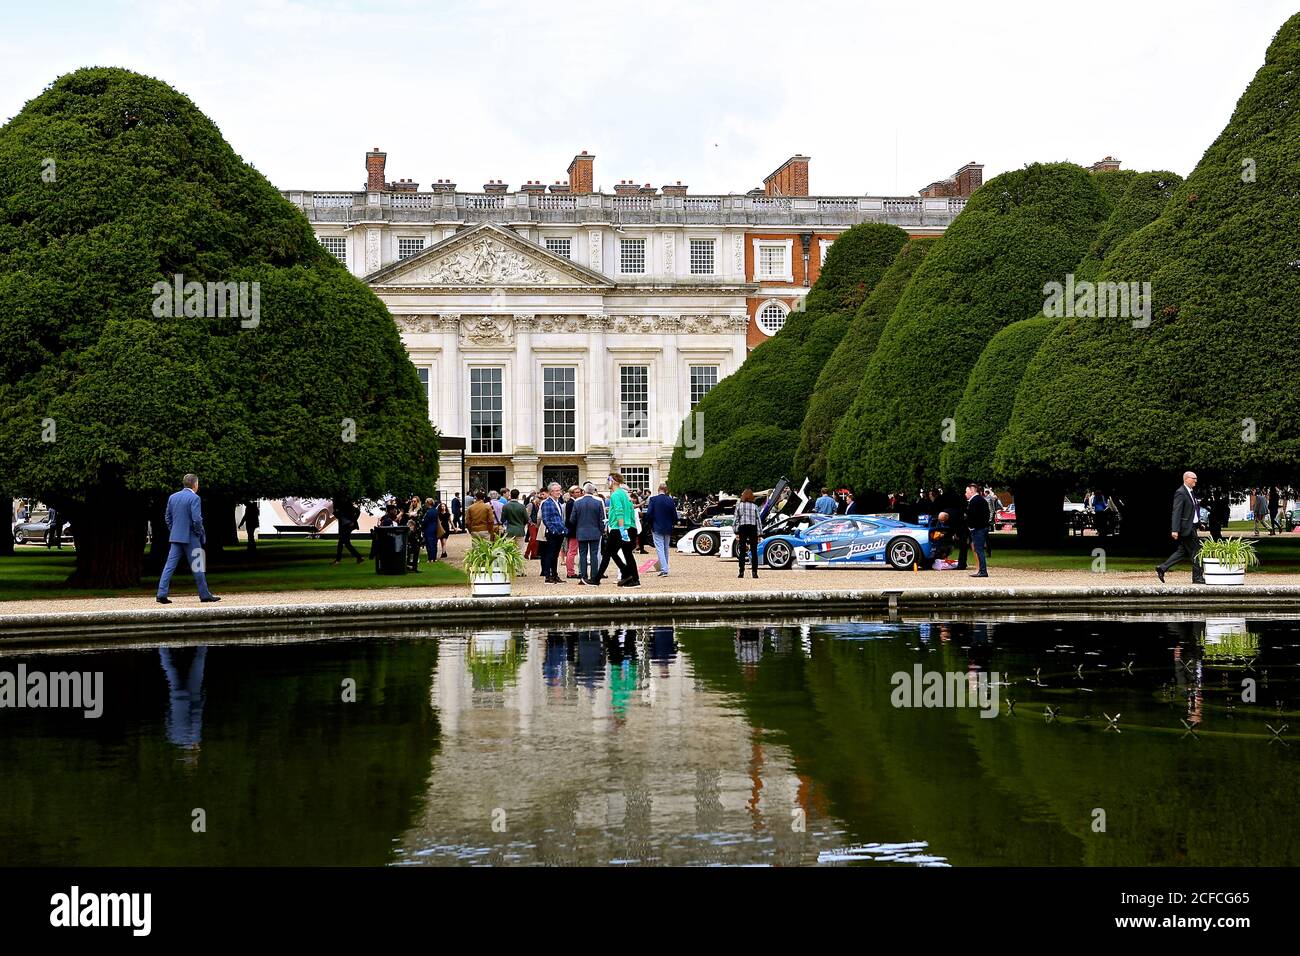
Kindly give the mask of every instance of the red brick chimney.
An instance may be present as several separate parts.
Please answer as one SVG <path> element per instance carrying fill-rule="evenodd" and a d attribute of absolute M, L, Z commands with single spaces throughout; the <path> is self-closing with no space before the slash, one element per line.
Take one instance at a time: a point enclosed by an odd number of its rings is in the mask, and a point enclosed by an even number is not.
<path fill-rule="evenodd" d="M 675 185 L 664 185 L 661 190 L 663 195 L 668 196 L 681 197 L 686 196 L 688 187 L 681 184 L 678 180 Z"/>
<path fill-rule="evenodd" d="M 484 193 L 506 193 L 508 190 L 508 185 L 499 180 L 493 180 L 484 184 L 483 189 Z"/>
<path fill-rule="evenodd" d="M 809 167 L 810 157 L 797 154 L 786 161 L 764 180 L 764 191 L 766 195 L 796 196 L 805 197 L 809 195 Z"/>
<path fill-rule="evenodd" d="M 579 155 L 575 156 L 567 171 L 568 172 L 571 192 L 588 194 L 593 192 L 594 174 L 594 155 L 589 155 L 584 149 Z"/>
<path fill-rule="evenodd" d="M 983 165 L 972 161 L 959 169 L 954 176 L 957 188 L 957 196 L 967 198 L 982 185 L 982 177 Z"/>
<path fill-rule="evenodd" d="M 549 187 L 551 193 L 560 194 L 566 194 L 570 193 L 570 187 L 567 182 L 563 183 L 557 180 L 553 185 Z"/>
<path fill-rule="evenodd" d="M 634 195 L 640 193 L 640 186 L 632 180 L 621 180 L 614 188 L 615 195 Z"/>
<path fill-rule="evenodd" d="M 387 188 L 385 178 L 386 152 L 380 152 L 378 146 L 366 154 L 367 181 L 366 186 L 366 191 L 383 191 Z"/>
<path fill-rule="evenodd" d="M 539 181 L 527 181 L 525 184 L 521 185 L 520 190 L 530 194 L 539 194 L 545 192 L 546 186 Z"/>
<path fill-rule="evenodd" d="M 982 177 L 983 165 L 972 161 L 962 167 L 948 179 L 934 182 L 919 191 L 919 195 L 926 198 L 967 198 L 982 185 Z"/>
<path fill-rule="evenodd" d="M 1106 171 L 1116 171 L 1120 169 L 1121 161 L 1108 155 L 1103 159 L 1093 164 L 1089 169 L 1090 172 L 1095 173 Z"/>
<path fill-rule="evenodd" d="M 438 194 L 455 192 L 457 185 L 449 180 L 439 179 L 435 183 L 431 184 L 430 191 Z"/>

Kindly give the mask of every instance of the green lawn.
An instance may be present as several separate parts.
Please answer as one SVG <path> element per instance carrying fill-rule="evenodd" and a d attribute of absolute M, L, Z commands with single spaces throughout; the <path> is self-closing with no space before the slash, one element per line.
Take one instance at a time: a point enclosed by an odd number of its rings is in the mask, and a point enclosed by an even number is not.
<path fill-rule="evenodd" d="M 1102 548 L 1106 553 L 1106 570 L 1111 571 L 1150 571 L 1174 550 L 1172 540 L 1167 548 L 1159 552 L 1137 553 L 1119 548 L 1114 541 L 1093 536 L 1073 537 L 1058 548 L 1049 550 L 1022 548 L 1018 546 L 1014 535 L 995 534 L 992 538 L 991 562 L 995 567 L 1034 570 L 1092 570 L 1093 549 Z M 1300 534 L 1281 534 L 1271 537 L 1266 534 L 1255 540 L 1248 532 L 1245 537 L 1255 542 L 1260 559 L 1260 570 L 1272 573 L 1300 573 Z M 1248 531 L 1249 525 L 1239 530 Z"/>
<path fill-rule="evenodd" d="M 378 575 L 371 561 L 358 565 L 346 553 L 342 564 L 331 567 L 336 541 L 295 539 L 260 541 L 255 556 L 249 556 L 243 548 L 227 550 L 223 555 L 226 563 L 209 566 L 208 580 L 213 593 L 233 592 L 360 588 L 417 587 L 464 584 L 468 581 L 459 567 L 443 560 L 430 566 L 422 561 L 419 574 Z M 19 545 L 14 557 L 0 557 L 0 601 L 47 598 L 118 596 L 146 596 L 156 593 L 157 575 L 146 575 L 139 589 L 109 590 L 67 588 L 64 582 L 73 569 L 75 552 L 67 545 L 61 552 L 34 545 Z M 179 572 L 172 578 L 171 595 L 192 596 L 197 593 L 189 572 Z M 356 547 L 365 556 L 370 541 L 358 538 Z"/>

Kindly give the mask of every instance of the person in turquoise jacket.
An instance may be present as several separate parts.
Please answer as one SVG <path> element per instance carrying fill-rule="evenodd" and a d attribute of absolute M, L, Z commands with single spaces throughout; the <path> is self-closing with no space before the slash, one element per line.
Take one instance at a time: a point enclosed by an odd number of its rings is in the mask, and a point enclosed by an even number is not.
<path fill-rule="evenodd" d="M 623 487 L 624 481 L 620 473 L 612 473 L 606 481 L 611 490 L 608 512 L 606 541 L 600 566 L 591 584 L 599 585 L 605 574 L 611 558 L 620 569 L 619 587 L 637 588 L 641 586 L 632 548 L 631 531 L 635 529 L 635 518 L 631 501 Z"/>

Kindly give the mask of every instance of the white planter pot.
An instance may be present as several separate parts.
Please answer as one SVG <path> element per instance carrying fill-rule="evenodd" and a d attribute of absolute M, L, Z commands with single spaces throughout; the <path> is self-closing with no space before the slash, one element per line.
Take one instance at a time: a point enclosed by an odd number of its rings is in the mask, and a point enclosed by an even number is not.
<path fill-rule="evenodd" d="M 1244 567 L 1232 568 L 1222 565 L 1218 559 L 1210 558 L 1204 558 L 1203 563 L 1204 576 L 1207 585 L 1222 585 L 1239 586 L 1244 584 L 1246 572 Z"/>
<path fill-rule="evenodd" d="M 507 596 L 511 594 L 512 583 L 510 579 L 503 571 L 495 570 L 490 574 L 484 575 L 475 575 L 470 578 L 472 596 Z"/>

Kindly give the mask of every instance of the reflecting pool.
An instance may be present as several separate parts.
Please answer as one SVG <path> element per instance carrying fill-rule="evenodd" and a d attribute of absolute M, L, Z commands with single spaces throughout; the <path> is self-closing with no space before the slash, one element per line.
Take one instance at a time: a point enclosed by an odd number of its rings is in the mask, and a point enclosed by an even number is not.
<path fill-rule="evenodd" d="M 981 621 L 775 620 L 595 628 L 373 633 L 52 651 L 0 651 L 0 675 L 101 674 L 102 714 L 95 719 L 74 708 L 0 706 L 0 864 L 73 865 L 702 865 L 941 866 L 1016 865 L 1296 865 L 1300 860 L 1294 796 L 1300 791 L 1299 621 L 1261 618 L 1023 618 Z"/>

